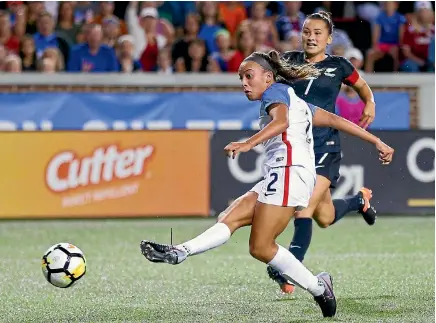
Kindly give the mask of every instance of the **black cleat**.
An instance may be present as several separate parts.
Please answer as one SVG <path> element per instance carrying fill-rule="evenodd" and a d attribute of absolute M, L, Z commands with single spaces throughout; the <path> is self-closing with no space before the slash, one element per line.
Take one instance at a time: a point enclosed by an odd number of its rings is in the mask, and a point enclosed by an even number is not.
<path fill-rule="evenodd" d="M 151 241 L 143 240 L 140 245 L 141 251 L 142 253 L 149 261 L 157 263 L 164 263 L 176 265 L 184 261 L 188 256 L 187 252 L 178 249 L 173 246 L 164 244 L 159 244 Z"/>
<path fill-rule="evenodd" d="M 358 194 L 360 196 L 361 200 L 361 206 L 358 212 L 362 215 L 365 221 L 368 225 L 373 225 L 376 221 L 377 217 L 377 213 L 374 207 L 370 205 L 370 201 L 372 197 L 372 191 L 366 188 L 362 188 Z"/>
<path fill-rule="evenodd" d="M 317 277 L 320 283 L 324 285 L 325 289 L 324 293 L 321 295 L 313 297 L 320 307 L 324 317 L 331 317 L 335 316 L 336 312 L 336 306 L 337 308 L 336 300 L 335 296 L 333 292 L 333 280 L 331 276 L 327 272 L 323 272 L 319 274 L 318 273 Z"/>
<path fill-rule="evenodd" d="M 294 292 L 295 286 L 295 285 L 290 282 L 280 274 L 277 270 L 270 266 L 267 266 L 267 272 L 270 278 L 277 283 L 280 287 L 283 293 L 291 294 Z"/>

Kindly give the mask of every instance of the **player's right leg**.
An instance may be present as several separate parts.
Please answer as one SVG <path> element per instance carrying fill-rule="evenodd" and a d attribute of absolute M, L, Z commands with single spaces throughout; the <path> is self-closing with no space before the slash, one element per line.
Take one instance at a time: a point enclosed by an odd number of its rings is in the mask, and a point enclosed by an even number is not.
<path fill-rule="evenodd" d="M 291 207 L 272 205 L 258 202 L 254 214 L 250 238 L 250 254 L 255 258 L 267 264 L 281 273 L 284 277 L 311 293 L 321 309 L 324 317 L 331 317 L 335 315 L 336 311 L 336 300 L 333 291 L 332 280 L 330 275 L 325 273 L 315 276 L 299 261 L 286 249 L 276 243 L 275 239 L 286 227 L 294 212 L 295 208 Z"/>
<path fill-rule="evenodd" d="M 175 246 L 164 244 L 159 244 L 153 241 L 143 240 L 141 243 L 141 252 L 150 262 L 156 262 L 174 264 L 179 264 L 184 261 L 187 257 L 199 254 L 220 246 L 229 240 L 234 231 L 243 226 L 251 225 L 255 207 L 258 196 L 257 190 L 260 189 L 261 181 L 253 189 L 237 199 L 224 211 L 219 215 L 217 223 L 203 233 L 191 240 Z"/>

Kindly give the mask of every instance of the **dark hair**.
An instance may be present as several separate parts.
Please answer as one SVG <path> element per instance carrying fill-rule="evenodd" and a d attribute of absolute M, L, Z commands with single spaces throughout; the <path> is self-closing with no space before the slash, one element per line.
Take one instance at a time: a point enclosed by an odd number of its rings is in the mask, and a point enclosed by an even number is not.
<path fill-rule="evenodd" d="M 58 18 L 58 22 L 60 21 L 61 13 L 64 6 L 69 4 L 71 5 L 73 4 L 63 1 L 62 1 L 59 3 L 57 16 Z M 73 13 L 70 20 L 72 20 L 69 22 L 72 22 L 74 26 L 74 9 L 72 9 Z"/>
<path fill-rule="evenodd" d="M 328 28 L 329 34 L 330 35 L 332 35 L 334 26 L 333 23 L 331 15 L 331 13 L 323 11 L 319 11 L 319 12 L 311 14 L 308 16 L 307 16 L 306 20 L 309 19 L 321 20 L 324 21 Z"/>
<path fill-rule="evenodd" d="M 293 79 L 309 79 L 313 77 L 317 78 L 320 74 L 320 70 L 315 67 L 314 64 L 306 63 L 300 65 L 294 64 L 290 64 L 281 58 L 279 53 L 275 50 L 271 50 L 268 54 L 260 52 L 255 52 L 252 54 L 260 57 L 267 61 L 273 69 L 274 79 L 278 82 L 286 82 Z"/>

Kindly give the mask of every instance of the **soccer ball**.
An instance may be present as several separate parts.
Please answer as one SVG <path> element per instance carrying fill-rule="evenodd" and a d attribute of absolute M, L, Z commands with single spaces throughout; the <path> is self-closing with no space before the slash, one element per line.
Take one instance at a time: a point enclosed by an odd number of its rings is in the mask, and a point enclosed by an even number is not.
<path fill-rule="evenodd" d="M 47 250 L 42 258 L 42 271 L 48 282 L 57 287 L 64 288 L 70 287 L 86 274 L 86 260 L 82 251 L 77 247 L 69 243 L 59 243 L 54 245 Z"/>

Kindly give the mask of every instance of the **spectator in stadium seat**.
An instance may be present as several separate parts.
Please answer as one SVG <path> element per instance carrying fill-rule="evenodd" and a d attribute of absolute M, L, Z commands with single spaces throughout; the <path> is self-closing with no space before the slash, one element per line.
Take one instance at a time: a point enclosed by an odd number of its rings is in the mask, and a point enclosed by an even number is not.
<path fill-rule="evenodd" d="M 262 35 L 263 40 L 262 44 L 269 48 L 275 47 L 279 47 L 279 36 L 275 25 L 267 16 L 266 3 L 261 1 L 257 1 L 252 3 L 250 13 L 251 11 L 251 16 L 248 20 L 250 26 L 253 30 L 257 30 L 262 33 L 266 32 L 266 35 Z M 255 39 L 257 35 L 254 33 Z M 258 44 L 258 41 L 255 42 Z"/>
<path fill-rule="evenodd" d="M 407 26 L 403 39 L 402 53 L 405 58 L 401 65 L 401 70 L 407 72 L 412 72 L 427 71 L 432 64 L 428 62 L 429 46 L 435 33 L 435 27 L 433 22 L 434 16 L 432 6 L 430 1 L 417 1 L 415 4 L 415 15 L 412 19 L 411 23 Z"/>
<path fill-rule="evenodd" d="M 188 49 L 190 42 L 198 38 L 199 26 L 199 18 L 197 14 L 187 14 L 184 29 L 184 36 L 175 42 L 172 48 L 172 62 L 176 62 L 179 57 L 188 58 Z"/>
<path fill-rule="evenodd" d="M 237 49 L 235 53 L 228 63 L 228 72 L 237 72 L 242 61 L 252 53 L 255 51 L 254 39 L 250 30 L 243 30 L 237 32 Z"/>
<path fill-rule="evenodd" d="M 38 58 L 40 57 L 45 49 L 49 47 L 56 47 L 60 49 L 64 58 L 67 62 L 70 49 L 70 47 L 67 42 L 67 41 L 60 37 L 58 37 L 54 30 L 54 23 L 53 18 L 49 12 L 43 12 L 38 19 L 37 24 L 38 32 L 33 35 L 35 41 L 36 53 Z"/>
<path fill-rule="evenodd" d="M 39 17 L 44 11 L 45 7 L 42 1 L 29 1 L 27 5 L 27 21 L 25 33 L 26 34 L 34 35 L 37 31 L 37 21 Z"/>
<path fill-rule="evenodd" d="M 363 73 L 361 69 L 362 69 L 363 65 L 364 59 L 362 52 L 358 49 L 353 47 L 346 50 L 343 56 L 349 60 L 353 65 L 359 73 L 360 75 Z"/>
<path fill-rule="evenodd" d="M 114 15 L 114 10 L 115 6 L 113 1 L 100 1 L 99 3 L 98 1 L 99 7 L 99 14 L 94 18 L 93 23 L 103 25 L 105 20 L 116 21 L 118 21 L 120 30 L 120 33 L 123 35 L 128 33 L 127 27 L 124 21 L 119 19 L 119 18 Z"/>
<path fill-rule="evenodd" d="M 285 9 L 286 14 L 280 15 L 276 21 L 276 25 L 280 41 L 287 41 L 289 36 L 292 31 L 301 32 L 303 24 L 305 19 L 305 15 L 300 11 L 301 7 L 301 1 L 288 1 L 284 3 Z"/>
<path fill-rule="evenodd" d="M 60 71 L 64 71 L 65 69 L 64 59 L 62 54 L 58 48 L 54 47 L 51 47 L 46 49 L 40 59 L 40 61 L 46 59 L 48 59 L 54 62 L 55 67 L 55 71 L 59 72 Z"/>
<path fill-rule="evenodd" d="M 173 70 L 171 56 L 171 52 L 169 48 L 164 48 L 159 52 L 158 61 L 158 65 L 157 72 L 160 74 L 173 74 Z"/>
<path fill-rule="evenodd" d="M 34 34 L 33 38 L 34 36 L 37 57 L 40 57 L 46 48 L 51 47 L 58 47 L 58 39 L 54 31 L 54 23 L 53 18 L 49 12 L 43 12 L 38 18 L 37 22 L 37 26 L 38 32 Z"/>
<path fill-rule="evenodd" d="M 12 26 L 12 31 L 15 36 L 19 39 L 25 35 L 26 27 L 26 12 L 27 8 L 24 4 L 23 1 L 8 1 L 7 4 L 8 9 L 10 13 L 10 17 Z"/>
<path fill-rule="evenodd" d="M 188 50 L 188 57 L 179 57 L 175 63 L 175 70 L 180 73 L 187 72 L 207 72 L 208 70 L 209 59 L 206 53 L 206 46 L 204 41 L 200 39 L 197 39 L 192 41 L 189 45 Z"/>
<path fill-rule="evenodd" d="M 37 60 L 35 44 L 33 37 L 29 35 L 25 35 L 21 40 L 20 44 L 20 48 L 19 55 L 21 59 L 22 63 L 22 70 L 25 71 L 35 71 L 37 68 Z"/>
<path fill-rule="evenodd" d="M 68 44 L 70 47 L 74 46 L 77 42 L 77 35 L 80 31 L 80 26 L 74 22 L 74 4 L 70 1 L 63 1 L 59 3 L 58 12 L 58 17 L 56 29 L 56 32 L 58 36 L 63 38 Z"/>
<path fill-rule="evenodd" d="M 351 40 L 346 31 L 336 28 L 333 31 L 332 38 L 332 42 L 327 48 L 326 53 L 328 54 L 332 54 L 332 50 L 337 46 L 342 46 L 346 49 L 345 50 L 353 47 L 353 44 Z"/>
<path fill-rule="evenodd" d="M 126 20 L 129 32 L 134 37 L 135 53 L 134 57 L 139 59 L 142 65 L 144 71 L 156 71 L 157 65 L 157 59 L 159 50 L 163 48 L 167 45 L 167 39 L 162 35 L 157 32 L 158 16 L 157 8 L 151 7 L 146 7 L 141 10 L 139 22 L 136 13 L 138 4 L 135 0 L 129 3 L 126 12 Z"/>
<path fill-rule="evenodd" d="M 247 19 L 247 13 L 245 8 L 243 4 L 239 1 L 228 1 L 224 2 L 219 2 L 219 16 L 222 20 L 226 28 L 232 36 L 234 36 L 240 23 Z"/>
<path fill-rule="evenodd" d="M 138 60 L 134 58 L 134 38 L 130 35 L 122 35 L 118 40 L 116 48 L 116 53 L 119 69 L 120 72 L 125 73 L 138 72 L 142 70 L 141 64 Z"/>
<path fill-rule="evenodd" d="M 103 38 L 102 42 L 109 47 L 113 48 L 116 44 L 117 40 L 120 35 L 120 22 L 118 18 L 114 16 L 114 17 L 107 18 L 103 19 L 102 26 L 103 34 Z"/>
<path fill-rule="evenodd" d="M 4 71 L 10 73 L 21 73 L 22 69 L 21 68 L 22 65 L 21 60 L 18 55 L 12 54 L 10 54 L 6 56 L 4 64 Z"/>
<path fill-rule="evenodd" d="M 217 4 L 217 2 L 205 1 L 207 2 L 199 2 L 198 7 L 199 12 L 200 16 L 200 23 L 201 21 L 200 30 L 198 36 L 201 39 L 205 41 L 207 52 L 210 53 L 217 52 L 218 50 L 217 45 L 215 41 L 215 36 L 216 32 L 223 28 L 225 28 L 224 25 L 219 22 L 219 14 Z"/>
<path fill-rule="evenodd" d="M 217 45 L 219 51 L 211 54 L 211 58 L 215 60 L 218 65 L 219 71 L 226 72 L 228 71 L 228 64 L 231 58 L 235 55 L 235 51 L 231 49 L 231 35 L 226 29 L 222 29 L 216 33 L 215 37 Z"/>
<path fill-rule="evenodd" d="M 77 45 L 72 49 L 68 63 L 68 71 L 73 72 L 118 72 L 118 63 L 113 49 L 107 46 L 102 44 L 102 31 L 100 25 L 89 25 L 86 35 L 86 43 Z"/>
<path fill-rule="evenodd" d="M 1 44 L 9 51 L 13 53 L 17 54 L 19 50 L 19 39 L 15 36 L 12 33 L 11 29 L 10 14 L 5 11 L 1 11 L 0 14 L 0 44 Z"/>
<path fill-rule="evenodd" d="M 172 24 L 168 19 L 161 17 L 160 16 L 159 10 L 162 5 L 163 2 L 152 2 L 145 1 L 141 2 L 141 11 L 146 8 L 152 8 L 156 9 L 158 13 L 157 16 L 156 33 L 163 36 L 166 40 L 167 42 L 165 46 L 167 46 L 171 45 L 174 41 L 175 30 L 173 25 Z"/>
<path fill-rule="evenodd" d="M 343 84 L 341 88 L 341 91 L 336 101 L 336 113 L 346 119 L 358 125 L 364 109 L 365 105 L 355 90 L 351 87 Z M 343 56 L 349 60 L 353 65 L 356 70 L 362 75 L 361 69 L 363 65 L 363 54 L 359 49 L 355 48 L 351 48 L 346 50 Z"/>
<path fill-rule="evenodd" d="M 397 12 L 398 7 L 398 3 L 394 1 L 388 1 L 383 3 L 383 11 L 379 14 L 373 27 L 372 42 L 372 48 L 368 51 L 366 60 L 365 71 L 370 73 L 374 71 L 374 66 L 375 62 L 381 59 L 386 55 L 390 55 L 392 57 L 394 65 L 394 70 L 397 71 L 399 66 L 399 46 L 402 41 L 406 20 L 404 16 Z"/>
<path fill-rule="evenodd" d="M 345 85 L 342 89 L 336 101 L 336 113 L 342 117 L 358 125 L 359 125 L 360 119 L 362 115 L 365 105 L 363 101 L 360 98 L 358 94 L 352 87 Z"/>
<path fill-rule="evenodd" d="M 161 35 L 157 33 L 158 13 L 156 8 L 149 7 L 142 9 L 140 16 L 143 22 L 143 25 L 146 37 L 146 45 L 141 55 L 140 60 L 144 71 L 156 71 L 157 67 L 157 60 L 159 51 L 167 45 L 167 39 Z"/>
<path fill-rule="evenodd" d="M 252 34 L 254 35 L 255 50 L 259 52 L 263 52 L 266 53 L 273 49 L 269 44 L 271 43 L 268 40 L 268 36 L 270 33 L 267 25 L 263 23 L 259 22 L 252 22 L 251 25 Z"/>

